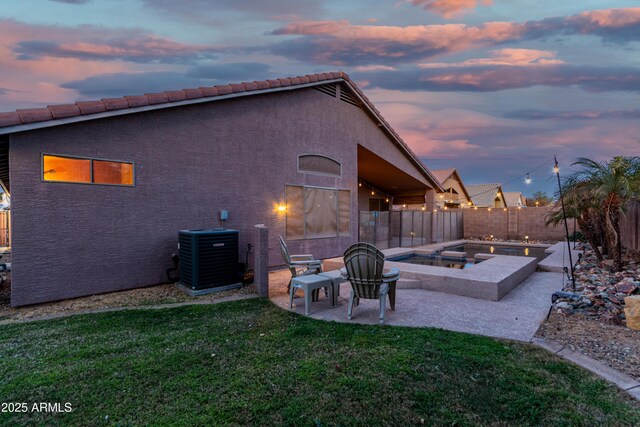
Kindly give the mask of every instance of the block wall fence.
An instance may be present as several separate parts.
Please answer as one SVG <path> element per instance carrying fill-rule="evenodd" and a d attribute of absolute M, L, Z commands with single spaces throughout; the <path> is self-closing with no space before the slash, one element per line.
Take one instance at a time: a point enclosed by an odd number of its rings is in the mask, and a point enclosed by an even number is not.
<path fill-rule="evenodd" d="M 477 209 L 465 209 L 463 220 L 465 238 L 493 235 L 497 238 L 504 239 L 525 239 L 525 235 L 531 240 L 565 240 L 565 227 L 561 224 L 557 226 L 545 226 L 546 216 L 552 207 L 530 207 L 518 209 L 514 207 L 505 209 Z M 572 234 L 574 229 L 574 221 L 569 220 L 569 233 Z M 575 229 L 579 231 L 577 224 Z"/>
<path fill-rule="evenodd" d="M 621 222 L 620 226 L 622 243 L 626 248 L 637 251 L 640 251 L 640 201 L 634 201 L 629 206 L 625 215 L 621 218 Z"/>

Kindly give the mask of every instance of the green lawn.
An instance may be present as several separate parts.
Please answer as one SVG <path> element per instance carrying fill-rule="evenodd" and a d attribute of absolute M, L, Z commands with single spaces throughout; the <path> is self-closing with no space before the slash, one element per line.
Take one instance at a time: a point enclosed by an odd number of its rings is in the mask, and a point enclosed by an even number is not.
<path fill-rule="evenodd" d="M 321 322 L 286 312 L 263 300 L 254 299 L 209 306 L 195 306 L 161 310 L 140 310 L 77 316 L 61 319 L 0 327 L 0 402 L 71 402 L 74 411 L 62 414 L 0 414 L 0 424 L 122 425 L 159 424 L 185 425 L 238 424 L 269 425 L 417 425 L 423 419 L 426 424 L 467 425 L 640 425 L 640 406 L 614 387 L 536 347 L 440 330 L 356 325 Z"/>

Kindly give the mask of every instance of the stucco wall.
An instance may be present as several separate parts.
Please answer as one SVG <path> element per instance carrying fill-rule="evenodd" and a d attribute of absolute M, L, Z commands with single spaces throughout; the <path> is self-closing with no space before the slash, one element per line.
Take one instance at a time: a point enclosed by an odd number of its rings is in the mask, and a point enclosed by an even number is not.
<path fill-rule="evenodd" d="M 351 189 L 351 237 L 289 241 L 291 252 L 311 253 L 322 258 L 340 255 L 347 245 L 355 241 L 358 233 L 357 144 L 361 144 L 390 161 L 399 161 L 403 156 L 363 110 L 311 89 L 269 94 L 108 118 L 32 131 L 11 136 L 10 160 L 12 191 L 13 248 L 12 305 L 21 305 L 149 285 L 164 281 L 171 254 L 177 251 L 177 231 L 181 229 L 219 227 L 219 209 L 229 209 L 229 218 L 224 227 L 240 230 L 240 260 L 244 262 L 244 253 L 253 235 L 252 226 L 263 222 L 270 227 L 270 265 L 282 264 L 276 240 L 277 234 L 284 234 L 284 215 L 277 213 L 276 205 L 284 199 L 284 184 L 301 184 Z M 92 157 L 135 162 L 136 186 L 126 187 L 41 182 L 41 153 Z M 320 153 L 342 162 L 342 179 L 297 173 L 297 154 Z M 418 174 L 417 170 L 404 161 L 409 174 Z"/>
<path fill-rule="evenodd" d="M 565 231 L 563 225 L 546 227 L 545 218 L 551 207 L 530 207 L 520 209 L 516 208 L 498 209 L 489 210 L 485 209 L 465 209 L 463 218 L 465 238 L 493 235 L 497 238 L 506 239 L 524 239 L 526 235 L 532 240 L 565 240 Z M 573 223 L 572 220 L 569 224 L 569 232 L 573 234 Z M 511 228 L 509 222 L 509 213 L 511 216 Z"/>
<path fill-rule="evenodd" d="M 468 201 L 462 188 L 460 182 L 452 178 L 448 178 L 442 185 L 445 190 L 452 189 L 459 194 L 451 193 L 447 192 L 439 194 L 437 199 L 439 207 L 444 207 L 445 204 L 445 200 L 449 200 L 458 201 L 461 203 L 461 208 L 466 208 Z"/>

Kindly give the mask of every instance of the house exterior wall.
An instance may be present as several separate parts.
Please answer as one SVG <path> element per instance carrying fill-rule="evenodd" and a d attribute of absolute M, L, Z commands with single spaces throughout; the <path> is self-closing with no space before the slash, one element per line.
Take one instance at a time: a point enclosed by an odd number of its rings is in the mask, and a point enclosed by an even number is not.
<path fill-rule="evenodd" d="M 165 281 L 165 269 L 170 267 L 170 254 L 177 252 L 177 230 L 220 227 L 219 212 L 223 208 L 230 212 L 224 227 L 240 230 L 240 261 L 244 261 L 247 244 L 252 242 L 254 224 L 263 223 L 269 227 L 269 264 L 282 265 L 276 237 L 285 234 L 283 213 L 278 213 L 276 206 L 284 202 L 285 184 L 343 188 L 351 190 L 351 236 L 288 242 L 292 253 L 311 253 L 320 258 L 338 256 L 358 235 L 357 143 L 414 175 L 421 175 L 363 110 L 312 89 L 299 89 L 288 92 L 260 95 L 119 116 L 13 134 L 10 138 L 10 168 L 12 188 L 12 306 L 23 305 L 151 285 Z M 135 162 L 135 187 L 129 187 L 41 182 L 41 157 L 43 153 Z M 342 178 L 297 173 L 297 156 L 303 153 L 316 153 L 328 156 L 342 163 Z"/>
<path fill-rule="evenodd" d="M 467 207 L 468 200 L 461 185 L 459 181 L 451 178 L 448 178 L 443 184 L 442 186 L 445 190 L 452 189 L 458 193 L 458 194 L 451 193 L 447 192 L 438 194 L 437 203 L 440 208 L 444 207 L 447 200 L 459 202 L 462 209 Z"/>

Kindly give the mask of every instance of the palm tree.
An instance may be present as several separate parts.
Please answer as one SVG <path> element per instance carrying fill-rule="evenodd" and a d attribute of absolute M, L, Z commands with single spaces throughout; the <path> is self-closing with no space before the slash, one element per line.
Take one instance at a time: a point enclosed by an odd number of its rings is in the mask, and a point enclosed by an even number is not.
<path fill-rule="evenodd" d="M 597 205 L 589 193 L 588 187 L 583 183 L 579 182 L 575 182 L 574 177 L 570 176 L 563 180 L 562 189 L 563 196 L 567 218 L 574 218 L 587 241 L 593 249 L 595 255 L 599 261 L 603 261 L 603 252 L 606 253 L 606 245 L 603 232 L 601 225 L 601 219 Z M 563 212 L 560 204 L 556 204 L 556 207 L 547 214 L 546 225 L 554 224 L 555 225 L 562 223 L 564 220 Z M 600 247 L 604 250 L 601 252 Z"/>
<path fill-rule="evenodd" d="M 613 264 L 615 269 L 619 271 L 622 267 L 622 247 L 620 235 L 620 218 L 624 213 L 628 204 L 632 199 L 640 197 L 640 157 L 622 157 L 618 156 L 607 162 L 598 162 L 585 158 L 580 158 L 572 166 L 579 167 L 574 173 L 565 179 L 565 187 L 568 194 L 576 198 L 572 214 L 577 215 L 576 210 L 580 212 L 580 216 L 586 227 L 585 231 L 594 233 L 594 237 L 600 234 L 604 237 L 601 242 Z M 596 252 L 598 239 L 589 242 Z"/>

